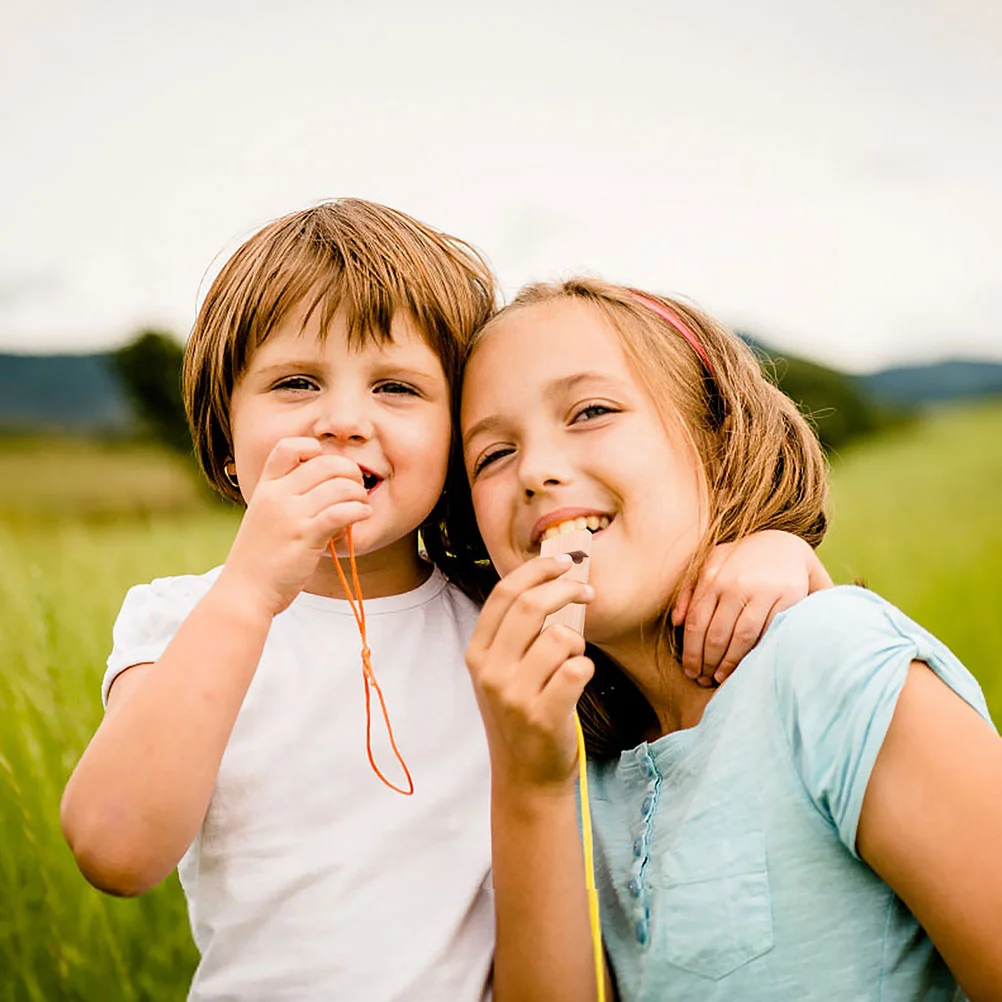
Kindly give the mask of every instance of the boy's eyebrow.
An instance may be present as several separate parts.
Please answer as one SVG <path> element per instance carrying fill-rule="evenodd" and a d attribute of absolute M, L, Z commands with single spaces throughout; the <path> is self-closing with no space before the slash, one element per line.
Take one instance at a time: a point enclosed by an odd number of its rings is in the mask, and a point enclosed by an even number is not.
<path fill-rule="evenodd" d="M 274 373 L 295 369 L 315 370 L 323 367 L 325 363 L 315 358 L 290 356 L 285 358 L 281 358 L 255 370 L 258 375 L 266 377 Z M 431 369 L 418 363 L 388 361 L 386 365 L 387 372 L 408 375 L 412 375 L 431 379 L 435 378 L 436 373 Z"/>
<path fill-rule="evenodd" d="M 546 384 L 544 391 L 545 396 L 552 398 L 556 397 L 576 389 L 579 384 L 586 383 L 601 383 L 611 387 L 617 384 L 602 373 L 587 371 L 555 379 Z M 476 436 L 485 432 L 492 431 L 503 423 L 502 416 L 495 414 L 486 417 L 477 422 L 464 434 L 462 439 L 464 447 Z"/>

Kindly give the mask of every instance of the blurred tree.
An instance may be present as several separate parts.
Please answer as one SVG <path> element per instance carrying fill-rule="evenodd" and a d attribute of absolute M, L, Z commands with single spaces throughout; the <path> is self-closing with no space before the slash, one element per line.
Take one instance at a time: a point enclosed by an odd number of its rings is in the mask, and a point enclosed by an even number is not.
<path fill-rule="evenodd" d="M 139 332 L 134 340 L 113 353 L 112 358 L 114 368 L 125 390 L 150 434 L 175 450 L 187 456 L 192 456 L 192 445 L 185 414 L 181 390 L 182 345 L 170 332 L 154 329 L 144 329 Z"/>
<path fill-rule="evenodd" d="M 780 354 L 750 335 L 742 334 L 742 338 L 750 345 L 757 356 L 766 376 L 794 401 L 803 414 L 811 421 L 825 450 L 829 452 L 840 448 L 853 439 L 872 433 L 885 426 L 901 421 L 906 415 L 903 410 L 896 410 L 876 403 L 855 378 L 845 373 L 795 356 Z"/>

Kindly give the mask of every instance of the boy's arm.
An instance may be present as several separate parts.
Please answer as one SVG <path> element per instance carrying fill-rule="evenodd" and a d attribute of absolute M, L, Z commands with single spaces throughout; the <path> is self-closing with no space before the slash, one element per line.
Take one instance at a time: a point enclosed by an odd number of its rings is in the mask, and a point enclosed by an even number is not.
<path fill-rule="evenodd" d="M 732 543 L 721 544 L 714 549 L 696 581 L 686 585 L 671 611 L 674 625 L 685 623 L 682 666 L 686 674 L 706 686 L 724 681 L 759 640 L 775 615 L 816 591 L 832 586 L 832 579 L 809 544 L 793 534 L 777 530 L 764 530 Z"/>
<path fill-rule="evenodd" d="M 186 618 L 156 663 L 132 667 L 111 688 L 107 715 L 74 771 L 65 790 L 61 810 L 62 828 L 83 873 L 92 883 L 111 894 L 134 895 L 150 889 L 171 871 L 195 836 L 205 816 L 225 747 L 262 653 L 273 618 L 291 603 L 316 567 L 329 539 L 370 513 L 359 467 L 345 458 L 326 454 L 317 440 L 289 438 L 277 443 L 265 464 L 224 567 L 213 586 Z"/>
<path fill-rule="evenodd" d="M 84 875 L 98 888 L 117 895 L 135 895 L 150 889 L 169 874 L 197 833 L 206 812 L 226 744 L 261 655 L 272 617 L 222 575 L 185 621 L 157 663 L 134 666 L 118 677 L 110 690 L 106 716 L 69 780 L 61 804 L 62 829 Z"/>
<path fill-rule="evenodd" d="M 857 847 L 861 856 L 899 895 L 925 929 L 971 1002 L 1002 999 L 1002 852 L 1002 741 L 991 725 L 920 661 L 913 661 L 868 783 L 857 828 Z"/>

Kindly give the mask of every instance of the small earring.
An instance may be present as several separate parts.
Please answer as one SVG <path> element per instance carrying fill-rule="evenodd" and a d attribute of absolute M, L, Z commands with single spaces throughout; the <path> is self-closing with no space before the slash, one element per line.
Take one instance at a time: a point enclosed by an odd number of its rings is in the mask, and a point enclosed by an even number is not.
<path fill-rule="evenodd" d="M 223 470 L 224 475 L 229 482 L 235 489 L 239 489 L 239 483 L 236 473 L 235 464 L 231 459 L 224 464 Z"/>

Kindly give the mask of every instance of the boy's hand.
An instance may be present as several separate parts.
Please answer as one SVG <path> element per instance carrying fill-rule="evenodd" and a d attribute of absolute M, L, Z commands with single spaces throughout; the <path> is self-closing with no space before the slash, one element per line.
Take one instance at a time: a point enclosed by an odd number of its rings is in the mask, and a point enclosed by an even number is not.
<path fill-rule="evenodd" d="M 721 544 L 714 549 L 697 580 L 686 585 L 672 611 L 672 624 L 685 623 L 682 664 L 686 675 L 705 686 L 723 682 L 758 641 L 775 615 L 813 592 L 832 585 L 832 580 L 808 543 L 793 534 L 777 530 L 764 530 L 733 543 Z"/>
<path fill-rule="evenodd" d="M 590 586 L 562 576 L 571 564 L 571 557 L 564 555 L 536 558 L 518 567 L 496 585 L 484 605 L 466 653 L 466 662 L 471 674 L 489 742 L 494 782 L 522 792 L 563 791 L 574 783 L 577 749 L 572 712 L 595 667 L 584 655 L 585 640 L 571 628 L 558 624 L 541 632 L 546 616 L 571 602 L 590 602 L 593 592 Z"/>
<path fill-rule="evenodd" d="M 279 441 L 270 453 L 249 502 L 220 579 L 240 588 L 246 599 L 261 603 L 265 612 L 273 616 L 287 608 L 315 570 L 330 540 L 342 534 L 346 527 L 371 515 L 360 467 L 346 457 L 326 454 L 318 440 L 310 438 L 290 438 Z"/>

